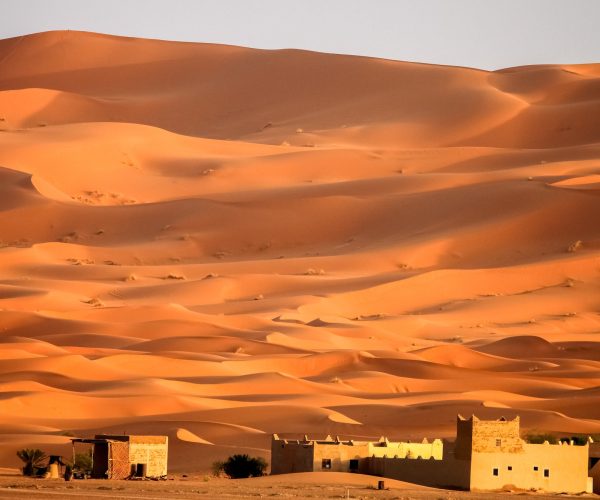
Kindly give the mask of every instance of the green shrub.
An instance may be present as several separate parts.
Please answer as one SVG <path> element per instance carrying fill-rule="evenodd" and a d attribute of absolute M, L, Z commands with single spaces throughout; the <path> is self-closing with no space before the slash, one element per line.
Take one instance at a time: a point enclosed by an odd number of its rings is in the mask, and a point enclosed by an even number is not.
<path fill-rule="evenodd" d="M 558 440 L 556 436 L 548 433 L 530 433 L 525 436 L 526 442 L 532 444 L 542 444 L 547 441 L 551 444 L 557 444 Z"/>
<path fill-rule="evenodd" d="M 80 453 L 76 454 L 73 466 L 74 470 L 83 472 L 91 475 L 93 464 L 92 457 L 92 453 L 90 449 L 90 451 L 86 453 Z"/>
<path fill-rule="evenodd" d="M 560 439 L 560 441 L 564 443 L 568 443 L 572 440 L 575 445 L 583 446 L 584 445 L 588 442 L 588 440 L 587 436 L 572 436 L 570 437 L 565 437 Z"/>
<path fill-rule="evenodd" d="M 215 477 L 219 477 L 223 473 L 224 463 L 223 461 L 214 461 L 211 468 L 212 469 L 212 473 Z"/>
<path fill-rule="evenodd" d="M 228 476 L 233 479 L 253 477 L 263 476 L 267 468 L 267 463 L 262 457 L 251 457 L 246 454 L 237 454 L 232 456 L 231 456 L 223 463 L 222 470 Z"/>
<path fill-rule="evenodd" d="M 541 433 L 533 432 L 524 436 L 525 442 L 532 444 L 542 444 L 547 441 L 551 444 L 558 444 L 559 442 L 568 443 L 572 440 L 575 445 L 584 446 L 588 441 L 590 436 L 594 442 L 599 441 L 600 436 L 596 435 L 587 436 L 589 435 L 562 436 L 558 437 L 549 433 L 539 432 Z"/>

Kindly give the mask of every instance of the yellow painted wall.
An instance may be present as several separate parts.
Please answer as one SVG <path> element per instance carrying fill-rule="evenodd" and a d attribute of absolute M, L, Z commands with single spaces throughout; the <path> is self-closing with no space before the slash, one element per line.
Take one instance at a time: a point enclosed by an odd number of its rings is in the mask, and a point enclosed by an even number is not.
<path fill-rule="evenodd" d="M 370 443 L 362 442 L 351 445 L 343 443 L 320 443 L 316 442 L 314 446 L 313 471 L 336 472 L 350 472 L 350 460 L 356 459 L 357 460 L 363 459 L 368 455 Z M 331 460 L 331 469 L 323 469 L 322 464 L 322 459 L 327 459 Z"/>
<path fill-rule="evenodd" d="M 429 459 L 432 457 L 441 461 L 443 454 L 443 443 L 439 438 L 430 443 L 411 443 L 405 442 L 369 443 L 368 451 L 366 456 L 373 457 L 386 457 L 390 458 L 394 457 L 403 458 L 418 458 Z"/>
<path fill-rule="evenodd" d="M 294 472 L 325 471 L 346 472 L 350 471 L 350 460 L 359 460 L 359 471 L 366 472 L 360 460 L 369 457 L 407 457 L 416 459 L 420 457 L 426 459 L 433 458 L 442 459 L 443 443 L 438 439 L 430 443 L 426 442 L 422 443 L 392 442 L 385 440 L 377 442 L 353 442 L 343 441 L 339 442 L 331 441 L 296 441 L 273 438 L 271 449 L 271 474 L 277 474 Z M 323 460 L 331 460 L 331 468 L 323 468 Z"/>
<path fill-rule="evenodd" d="M 526 490 L 537 489 L 549 492 L 560 492 L 576 493 L 589 491 L 588 468 L 588 446 L 533 444 L 527 443 L 519 437 L 519 418 L 482 421 L 475 417 L 465 419 L 459 416 L 457 420 L 457 438 L 454 445 L 448 445 L 437 439 L 430 443 L 389 442 L 383 439 L 378 442 L 335 442 L 328 436 L 326 442 L 272 440 L 272 473 L 311 471 L 350 471 L 350 460 L 359 460 L 359 472 L 440 487 L 455 487 L 474 490 L 495 490 L 510 486 Z M 323 458 L 331 460 L 331 468 L 322 469 Z M 600 477 L 600 462 L 593 474 L 596 478 Z M 547 478 L 544 474 L 545 469 L 550 472 Z"/>
<path fill-rule="evenodd" d="M 351 445 L 344 443 L 315 443 L 313 471 L 327 470 L 339 472 L 346 472 L 350 470 L 350 459 L 364 459 L 368 457 L 379 457 L 416 459 L 420 457 L 424 459 L 436 458 L 441 461 L 443 450 L 443 442 L 438 439 L 431 443 L 416 443 L 383 441 L 377 442 L 356 442 Z M 331 469 L 322 469 L 322 459 L 331 459 Z M 361 472 L 366 471 L 364 464 L 358 464 Z"/>
<path fill-rule="evenodd" d="M 563 492 L 574 493 L 585 492 L 587 488 L 587 478 L 588 446 L 557 445 L 543 444 L 530 444 L 524 443 L 522 452 L 506 453 L 492 451 L 488 452 L 473 452 L 471 460 L 471 490 L 489 490 L 500 489 L 509 485 L 528 490 L 533 488 L 550 492 Z M 549 470 L 549 477 L 544 477 L 544 470 Z M 498 476 L 493 474 L 494 469 L 498 469 Z"/>
<path fill-rule="evenodd" d="M 129 462 L 132 464 L 146 464 L 146 477 L 159 477 L 167 475 L 168 447 L 168 438 L 165 436 L 152 436 L 151 442 L 145 442 L 142 436 L 131 436 L 129 444 Z"/>

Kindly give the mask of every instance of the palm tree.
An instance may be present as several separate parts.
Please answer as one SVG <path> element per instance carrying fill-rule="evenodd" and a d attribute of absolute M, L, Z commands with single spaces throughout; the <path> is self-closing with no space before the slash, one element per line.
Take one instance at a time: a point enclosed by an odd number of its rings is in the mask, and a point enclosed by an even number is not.
<path fill-rule="evenodd" d="M 17 455 L 24 463 L 23 470 L 23 474 L 27 476 L 33 476 L 35 472 L 35 469 L 40 467 L 43 461 L 47 458 L 45 453 L 38 449 L 26 449 L 28 448 L 17 451 Z"/>

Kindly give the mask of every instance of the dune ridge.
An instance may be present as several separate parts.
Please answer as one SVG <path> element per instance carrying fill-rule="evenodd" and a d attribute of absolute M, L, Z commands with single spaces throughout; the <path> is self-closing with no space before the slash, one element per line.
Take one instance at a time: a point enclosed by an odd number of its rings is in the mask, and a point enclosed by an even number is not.
<path fill-rule="evenodd" d="M 570 433 L 600 433 L 600 197 L 600 65 L 545 65 L 486 71 L 293 50 L 269 51 L 217 45 L 157 41 L 63 30 L 0 40 L 0 466 L 17 466 L 14 450 L 31 445 L 69 455 L 69 435 L 102 432 L 165 433 L 171 437 L 172 471 L 209 470 L 211 462 L 237 451 L 268 456 L 270 433 L 406 438 L 453 436 L 456 412 L 487 418 L 520 414 L 525 429 Z"/>

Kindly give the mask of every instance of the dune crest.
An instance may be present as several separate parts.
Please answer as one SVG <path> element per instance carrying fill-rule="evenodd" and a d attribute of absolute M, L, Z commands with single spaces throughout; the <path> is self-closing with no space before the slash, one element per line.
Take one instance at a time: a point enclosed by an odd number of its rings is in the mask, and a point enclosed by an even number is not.
<path fill-rule="evenodd" d="M 191 442 L 201 444 L 212 445 L 214 444 L 198 436 L 186 429 L 182 428 L 178 428 L 176 434 L 178 439 L 182 441 Z"/>

